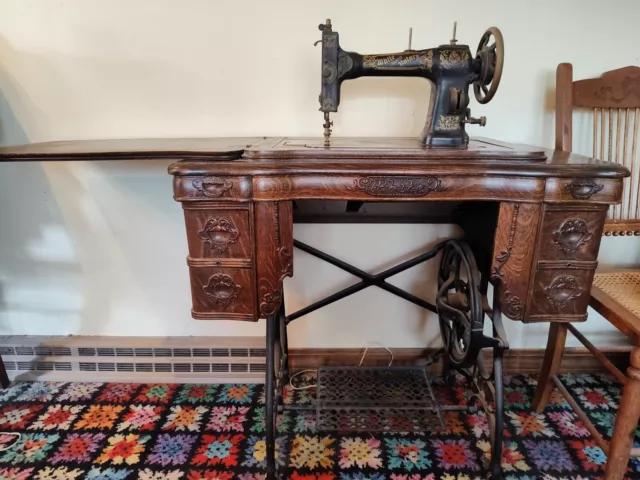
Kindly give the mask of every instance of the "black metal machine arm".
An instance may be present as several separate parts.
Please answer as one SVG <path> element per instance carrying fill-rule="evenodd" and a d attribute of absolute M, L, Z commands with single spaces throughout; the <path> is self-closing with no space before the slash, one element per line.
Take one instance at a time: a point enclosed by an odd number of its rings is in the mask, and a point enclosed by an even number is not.
<path fill-rule="evenodd" d="M 322 85 L 319 99 L 320 109 L 325 115 L 325 145 L 329 145 L 332 123 L 329 119 L 329 112 L 337 112 L 340 101 L 340 89 L 343 81 L 368 76 L 389 76 L 420 77 L 430 80 L 434 85 L 430 100 L 430 115 L 427 119 L 420 139 L 425 145 L 434 146 L 465 147 L 468 143 L 468 137 L 465 131 L 465 123 L 475 123 L 484 126 L 487 120 L 483 117 L 477 119 L 470 117 L 468 88 L 473 83 L 475 96 L 480 103 L 487 103 L 494 95 L 499 84 L 504 56 L 504 47 L 501 33 L 495 26 L 485 32 L 479 44 L 477 53 L 473 57 L 468 45 L 456 45 L 455 34 L 450 44 L 428 49 L 416 50 L 410 48 L 402 52 L 362 55 L 358 53 L 345 51 L 339 46 L 339 34 L 332 29 L 330 19 L 318 27 L 322 32 Z M 495 39 L 494 43 L 489 44 L 492 35 Z"/>

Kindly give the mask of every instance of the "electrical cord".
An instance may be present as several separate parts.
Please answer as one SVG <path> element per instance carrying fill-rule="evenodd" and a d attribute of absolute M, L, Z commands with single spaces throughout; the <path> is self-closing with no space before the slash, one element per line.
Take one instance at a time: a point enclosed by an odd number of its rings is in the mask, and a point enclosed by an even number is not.
<path fill-rule="evenodd" d="M 297 386 L 293 385 L 293 379 L 299 375 L 305 373 L 313 372 L 317 374 L 318 369 L 305 369 L 307 370 L 302 370 L 296 373 L 290 377 L 289 382 L 290 387 L 295 391 L 305 390 L 317 387 L 317 384 L 313 384 L 301 386 Z M 390 355 L 390 360 L 388 366 L 389 367 L 391 366 L 394 360 L 394 355 L 391 349 L 384 345 L 378 342 L 369 342 L 382 346 Z M 371 347 L 367 346 L 364 351 L 362 356 L 357 367 L 361 367 L 368 351 Z"/>

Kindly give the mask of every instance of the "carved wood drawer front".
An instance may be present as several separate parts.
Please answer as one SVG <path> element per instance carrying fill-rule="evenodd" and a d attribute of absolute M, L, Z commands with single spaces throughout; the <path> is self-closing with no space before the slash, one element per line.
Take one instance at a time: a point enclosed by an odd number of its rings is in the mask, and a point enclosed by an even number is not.
<path fill-rule="evenodd" d="M 209 205 L 199 203 L 183 203 L 187 233 L 189 256 L 196 258 L 238 258 L 251 259 L 253 255 L 252 233 L 250 225 L 250 210 L 242 205 L 237 206 L 231 205 L 213 207 Z"/>
<path fill-rule="evenodd" d="M 253 278 L 254 274 L 250 264 L 242 265 L 239 261 L 237 266 L 230 267 L 226 265 L 216 266 L 200 266 L 194 261 L 190 259 L 189 264 L 192 298 L 192 318 L 210 320 L 216 319 L 227 320 L 244 320 L 251 321 L 256 320 L 256 307 Z"/>
<path fill-rule="evenodd" d="M 606 213 L 606 207 L 589 206 L 581 207 L 556 207 L 547 205 L 545 209 L 541 234 L 541 241 L 539 255 L 540 260 L 573 260 L 596 261 L 598 254 Z"/>
<path fill-rule="evenodd" d="M 597 262 L 550 262 L 540 261 L 538 265 L 533 286 L 533 294 L 530 312 L 529 321 L 582 321 L 586 319 L 591 287 Z"/>
<path fill-rule="evenodd" d="M 545 202 L 578 202 L 587 201 L 590 203 L 613 204 L 618 202 L 622 192 L 622 179 L 579 178 L 549 178 L 546 185 Z"/>
<path fill-rule="evenodd" d="M 176 176 L 174 179 L 174 199 L 177 201 L 192 201 L 196 200 L 215 201 L 241 201 L 250 199 L 252 191 L 252 182 L 250 177 L 222 176 Z"/>

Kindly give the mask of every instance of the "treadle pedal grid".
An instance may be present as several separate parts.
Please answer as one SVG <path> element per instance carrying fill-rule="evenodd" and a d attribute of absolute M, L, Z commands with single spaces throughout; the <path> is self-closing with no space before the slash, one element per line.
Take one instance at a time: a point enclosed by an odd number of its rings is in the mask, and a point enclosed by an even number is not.
<path fill-rule="evenodd" d="M 357 432 L 413 432 L 438 431 L 444 428 L 439 405 L 435 397 L 425 366 L 369 367 L 320 367 L 317 374 L 316 429 L 320 431 Z"/>

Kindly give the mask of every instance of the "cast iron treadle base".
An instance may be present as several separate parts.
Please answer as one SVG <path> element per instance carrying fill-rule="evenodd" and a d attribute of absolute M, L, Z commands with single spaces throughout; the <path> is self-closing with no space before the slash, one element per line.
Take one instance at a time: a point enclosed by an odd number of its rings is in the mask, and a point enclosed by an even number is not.
<path fill-rule="evenodd" d="M 321 431 L 358 432 L 414 432 L 437 431 L 444 427 L 438 403 L 434 395 L 426 369 L 422 366 L 376 367 L 360 367 L 323 367 L 318 369 L 317 383 L 316 418 L 316 430 Z"/>

